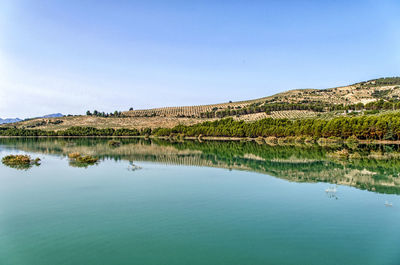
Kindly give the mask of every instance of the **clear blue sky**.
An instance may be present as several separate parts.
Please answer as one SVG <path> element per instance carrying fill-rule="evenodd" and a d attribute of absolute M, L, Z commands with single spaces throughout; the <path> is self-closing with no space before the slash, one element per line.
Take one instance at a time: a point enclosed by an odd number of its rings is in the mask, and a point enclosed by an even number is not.
<path fill-rule="evenodd" d="M 28 117 L 57 112 L 78 114 L 94 109 L 108 111 L 168 106 L 215 103 L 256 98 L 295 88 L 322 88 L 338 86 L 379 77 L 400 75 L 400 1 L 86 1 L 1 0 L 0 5 L 0 117 Z"/>

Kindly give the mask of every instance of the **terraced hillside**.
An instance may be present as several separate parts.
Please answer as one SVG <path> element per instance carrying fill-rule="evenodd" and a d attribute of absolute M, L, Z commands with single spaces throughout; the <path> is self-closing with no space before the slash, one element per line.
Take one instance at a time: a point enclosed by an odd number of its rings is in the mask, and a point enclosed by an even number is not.
<path fill-rule="evenodd" d="M 400 78 L 382 78 L 380 79 L 372 80 L 347 86 L 325 89 L 304 89 L 292 90 L 267 97 L 252 100 L 217 104 L 193 106 L 168 107 L 151 109 L 135 110 L 124 112 L 124 115 L 132 117 L 152 117 L 156 116 L 165 117 L 178 117 L 201 118 L 211 118 L 212 115 L 207 116 L 207 113 L 216 113 L 231 110 L 240 110 L 252 108 L 257 110 L 250 110 L 246 113 L 241 113 L 227 116 L 238 116 L 261 112 L 255 108 L 265 105 L 288 103 L 286 104 L 319 104 L 327 106 L 330 105 L 345 105 L 361 103 L 366 104 L 381 99 L 396 99 L 400 97 Z M 218 118 L 218 115 L 213 116 Z"/>
<path fill-rule="evenodd" d="M 180 124 L 188 125 L 209 120 L 213 120 L 229 116 L 238 120 L 253 121 L 268 117 L 275 118 L 281 118 L 296 119 L 316 117 L 323 118 L 331 118 L 337 115 L 357 115 L 366 111 L 400 111 L 400 76 L 391 78 L 383 78 L 362 82 L 347 86 L 324 89 L 302 89 L 292 90 L 266 97 L 251 100 L 207 105 L 171 107 L 125 111 L 116 115 L 100 113 L 67 117 L 34 119 L 6 125 L 0 125 L 4 127 L 13 127 L 33 129 L 56 130 L 66 129 L 72 126 L 90 126 L 100 128 L 154 128 L 161 127 L 170 128 Z"/>
<path fill-rule="evenodd" d="M 264 101 L 268 99 L 268 97 L 262 98 L 253 100 L 234 102 L 223 103 L 219 104 L 202 105 L 194 106 L 167 107 L 150 109 L 135 110 L 126 112 L 123 113 L 127 116 L 136 117 L 150 117 L 154 116 L 169 117 L 200 117 L 201 113 L 209 112 L 214 110 L 218 110 L 225 109 L 229 107 L 234 108 L 240 108 L 248 106 L 252 104 L 252 103 L 256 103 Z"/>

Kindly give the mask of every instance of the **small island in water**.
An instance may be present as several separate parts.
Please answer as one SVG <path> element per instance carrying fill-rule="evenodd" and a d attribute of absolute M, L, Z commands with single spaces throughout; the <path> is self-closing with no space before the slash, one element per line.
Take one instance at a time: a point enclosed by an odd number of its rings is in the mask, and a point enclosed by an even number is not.
<path fill-rule="evenodd" d="M 35 165 L 37 166 L 41 164 L 40 163 L 41 159 L 39 158 L 32 159 L 29 155 L 8 155 L 2 158 L 2 163 L 7 166 L 18 169 L 28 169 Z"/>

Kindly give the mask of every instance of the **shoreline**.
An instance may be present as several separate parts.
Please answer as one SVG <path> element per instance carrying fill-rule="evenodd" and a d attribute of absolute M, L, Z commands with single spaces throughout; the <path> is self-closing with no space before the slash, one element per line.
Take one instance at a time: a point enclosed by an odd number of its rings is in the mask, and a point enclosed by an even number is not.
<path fill-rule="evenodd" d="M 246 141 L 263 142 L 267 144 L 266 137 L 251 138 L 247 137 L 227 137 L 223 136 L 219 137 L 213 136 L 186 136 L 182 137 L 160 136 L 156 136 L 150 135 L 152 136 L 0 136 L 0 139 L 5 138 L 111 138 L 109 139 L 116 138 L 157 139 L 168 140 L 172 139 L 175 140 L 188 140 L 209 141 Z M 400 145 L 400 140 L 360 140 L 353 142 L 346 140 L 338 141 L 324 138 L 320 138 L 317 140 L 306 142 L 293 140 L 293 137 L 279 137 L 281 138 L 276 138 L 277 142 L 275 143 L 271 142 L 271 144 L 278 144 L 301 143 L 316 143 L 320 140 L 327 140 L 323 143 L 328 144 L 352 143 L 359 144 L 395 144 Z"/>

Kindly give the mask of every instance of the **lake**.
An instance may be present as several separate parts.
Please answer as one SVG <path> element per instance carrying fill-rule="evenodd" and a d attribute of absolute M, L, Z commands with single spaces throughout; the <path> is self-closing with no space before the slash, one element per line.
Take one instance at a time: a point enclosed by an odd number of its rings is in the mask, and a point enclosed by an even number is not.
<path fill-rule="evenodd" d="M 395 159 L 400 152 L 399 147 L 394 145 L 357 145 L 347 146 L 291 145 L 277 146 L 251 142 L 214 142 L 120 139 L 120 145 L 110 146 L 107 139 L 91 138 L 30 138 L 0 138 L 0 157 L 10 154 L 27 154 L 41 159 L 41 165 L 21 170 L 0 164 L 0 264 L 8 265 L 115 264 L 230 264 L 380 264 L 400 265 L 400 159 Z M 75 165 L 67 156 L 72 152 L 100 157 L 96 165 Z M 343 158 L 332 155 L 343 149 L 362 158 Z"/>

